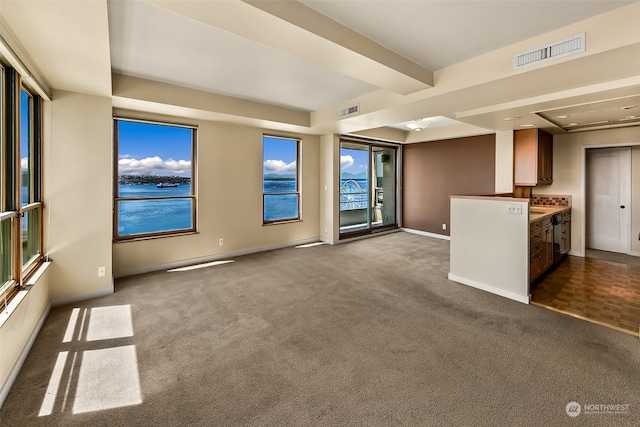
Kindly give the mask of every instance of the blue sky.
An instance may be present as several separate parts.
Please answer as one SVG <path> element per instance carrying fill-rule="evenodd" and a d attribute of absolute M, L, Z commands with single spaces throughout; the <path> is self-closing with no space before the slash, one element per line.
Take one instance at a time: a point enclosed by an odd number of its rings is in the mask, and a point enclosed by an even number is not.
<path fill-rule="evenodd" d="M 21 96 L 20 103 L 21 107 L 20 128 L 20 135 L 21 145 L 20 149 L 21 153 L 21 169 L 24 171 L 28 169 L 28 161 L 29 137 L 28 133 L 29 125 L 29 94 L 23 90 L 21 90 Z"/>
<path fill-rule="evenodd" d="M 296 174 L 296 148 L 297 140 L 264 136 L 263 139 L 263 174 Z"/>
<path fill-rule="evenodd" d="M 191 176 L 191 168 L 192 128 L 187 128 L 120 120 L 118 124 L 118 164 L 119 175 L 128 175 Z"/>
<path fill-rule="evenodd" d="M 368 171 L 369 158 L 369 154 L 367 150 L 358 150 L 341 148 L 340 153 L 340 164 L 341 162 L 340 171 L 341 173 L 346 172 L 352 174 L 357 174 Z"/>

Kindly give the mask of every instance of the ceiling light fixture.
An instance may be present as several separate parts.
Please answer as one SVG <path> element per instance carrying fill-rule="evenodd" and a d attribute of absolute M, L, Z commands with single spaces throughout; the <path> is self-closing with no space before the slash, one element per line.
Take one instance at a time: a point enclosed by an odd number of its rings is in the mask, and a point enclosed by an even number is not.
<path fill-rule="evenodd" d="M 570 123 L 566 125 L 568 126 L 576 126 L 579 124 L 577 123 L 573 122 L 575 123 Z"/>
<path fill-rule="evenodd" d="M 409 129 L 416 131 L 420 131 L 427 127 L 429 124 L 426 120 L 426 119 L 422 118 L 424 119 L 419 119 L 408 122 L 406 125 Z"/>
<path fill-rule="evenodd" d="M 508 121 L 517 120 L 518 120 L 522 117 L 515 116 L 517 117 L 507 117 L 502 120 Z"/>
<path fill-rule="evenodd" d="M 526 127 L 528 128 L 536 126 L 533 124 L 523 124 L 519 126 L 522 127 Z"/>
<path fill-rule="evenodd" d="M 639 107 L 636 105 L 629 105 L 631 106 L 627 106 L 621 107 L 621 110 L 626 110 L 633 109 Z"/>
<path fill-rule="evenodd" d="M 555 117 L 558 119 L 564 119 L 570 117 L 567 115 L 560 115 Z"/>

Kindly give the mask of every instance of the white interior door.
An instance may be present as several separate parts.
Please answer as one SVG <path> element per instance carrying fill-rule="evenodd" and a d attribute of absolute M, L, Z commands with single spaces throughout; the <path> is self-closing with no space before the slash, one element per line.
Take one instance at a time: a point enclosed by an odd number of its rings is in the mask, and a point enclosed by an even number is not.
<path fill-rule="evenodd" d="M 586 181 L 586 199 L 587 213 L 586 246 L 589 248 L 608 251 L 626 253 L 630 250 L 630 242 L 629 235 L 630 231 L 631 191 L 631 148 L 626 146 L 621 148 L 591 149 L 587 150 Z"/>

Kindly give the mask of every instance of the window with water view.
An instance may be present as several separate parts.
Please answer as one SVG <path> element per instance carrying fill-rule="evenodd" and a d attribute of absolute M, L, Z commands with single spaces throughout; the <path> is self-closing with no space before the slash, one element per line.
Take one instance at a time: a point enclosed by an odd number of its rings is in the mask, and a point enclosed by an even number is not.
<path fill-rule="evenodd" d="M 263 136 L 263 223 L 267 224 L 285 221 L 300 220 L 300 196 L 298 162 L 299 164 L 299 140 L 268 136 Z"/>
<path fill-rule="evenodd" d="M 34 273 L 43 261 L 42 246 L 43 225 L 42 220 L 41 163 L 42 99 L 22 83 L 20 75 L 15 69 L 0 63 L 0 102 L 2 145 L 0 152 L 1 161 L 0 166 L 0 180 L 3 188 L 0 206 L 0 308 L 9 301 Z"/>
<path fill-rule="evenodd" d="M 114 134 L 117 153 L 117 178 L 114 208 L 114 236 L 116 240 L 165 235 L 188 232 L 195 232 L 195 219 L 194 158 L 196 135 L 196 129 L 192 127 L 145 122 L 117 118 L 114 122 Z"/>

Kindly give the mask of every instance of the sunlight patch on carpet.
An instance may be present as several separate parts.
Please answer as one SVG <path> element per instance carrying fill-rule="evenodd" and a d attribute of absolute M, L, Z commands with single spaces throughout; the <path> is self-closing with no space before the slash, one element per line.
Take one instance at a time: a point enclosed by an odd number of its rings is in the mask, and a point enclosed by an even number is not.
<path fill-rule="evenodd" d="M 234 262 L 234 260 L 225 260 L 223 261 L 217 261 L 200 264 L 183 267 L 167 270 L 169 272 L 181 272 L 194 270 L 204 268 L 220 265 L 221 265 Z"/>
<path fill-rule="evenodd" d="M 295 248 L 308 248 L 323 245 L 327 244 L 324 242 L 316 242 L 312 243 L 295 246 Z"/>
<path fill-rule="evenodd" d="M 129 345 L 120 347 L 90 350 L 83 352 L 73 409 L 74 414 L 134 405 L 142 403 L 142 396 L 137 365 L 138 367 L 135 345 Z"/>
<path fill-rule="evenodd" d="M 38 416 L 46 416 L 52 414 L 64 370 L 68 355 L 67 351 L 59 352 L 54 367 Z"/>
<path fill-rule="evenodd" d="M 119 306 L 96 307 L 91 308 L 86 340 L 91 341 L 103 340 L 128 337 L 134 336 L 133 331 L 131 309 L 130 305 L 121 305 Z"/>

